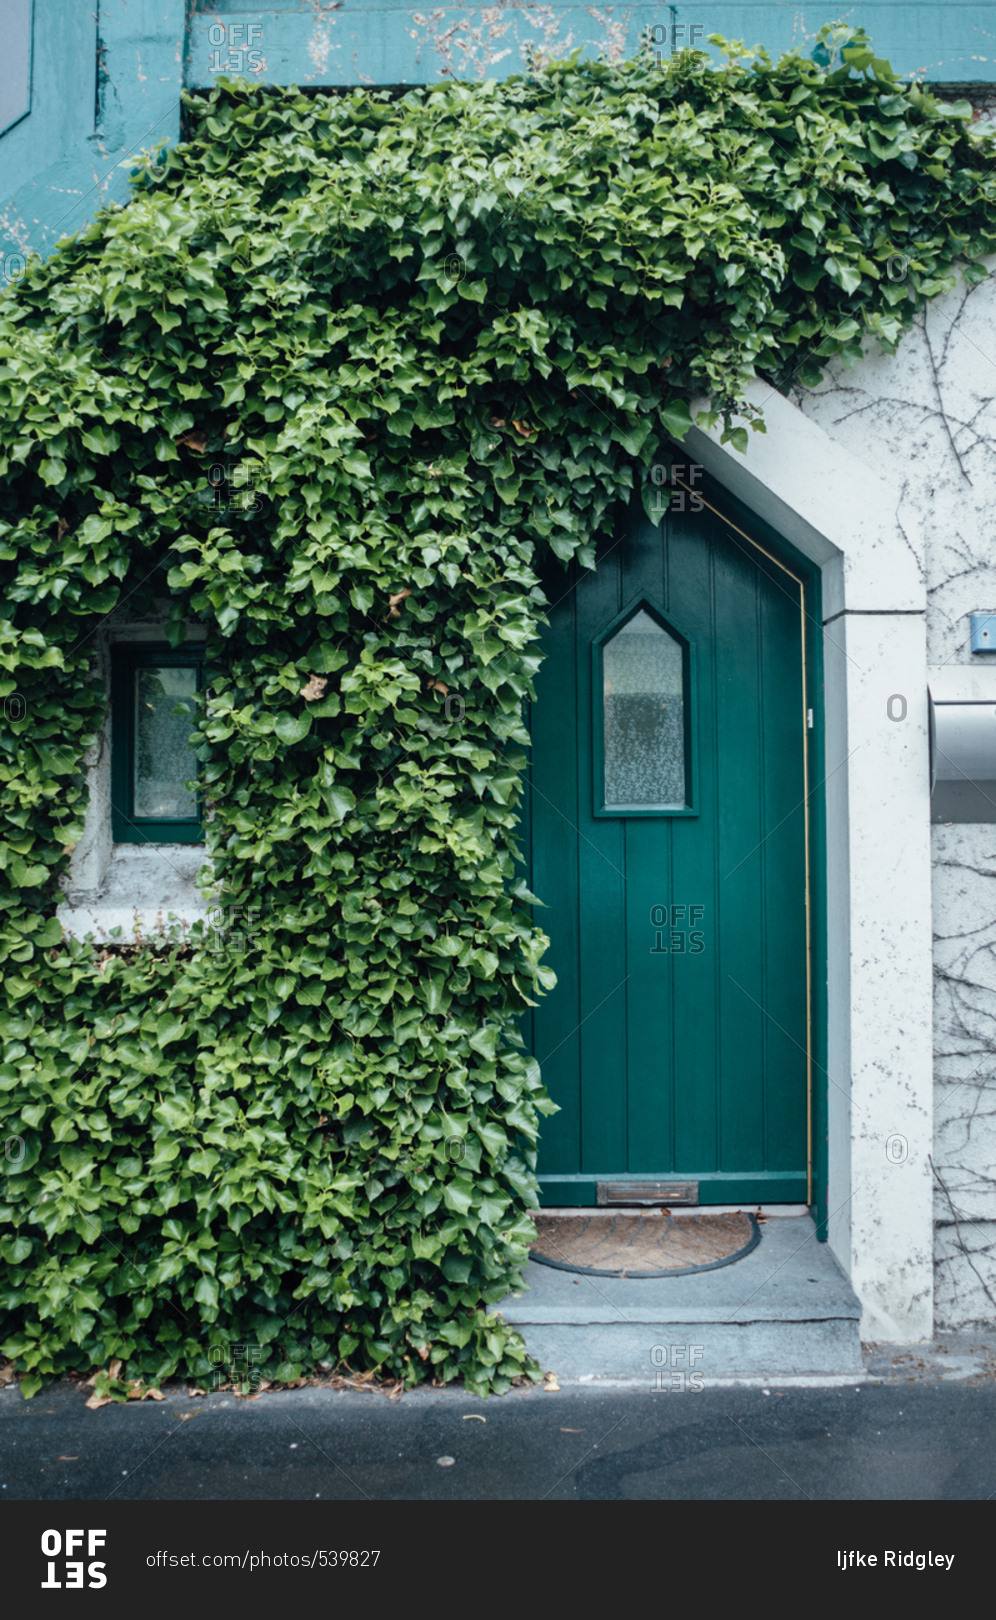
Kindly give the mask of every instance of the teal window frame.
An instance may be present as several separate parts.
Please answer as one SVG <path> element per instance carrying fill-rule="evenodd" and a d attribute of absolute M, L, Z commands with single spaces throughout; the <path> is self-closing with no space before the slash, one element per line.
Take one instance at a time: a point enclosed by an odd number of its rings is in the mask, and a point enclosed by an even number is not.
<path fill-rule="evenodd" d="M 202 801 L 197 795 L 198 815 L 191 818 L 167 818 L 136 816 L 134 812 L 134 778 L 135 732 L 133 697 L 135 673 L 142 668 L 169 666 L 195 668 L 196 688 L 200 692 L 203 682 L 203 647 L 175 649 L 164 643 L 143 642 L 115 645 L 111 649 L 111 801 L 112 838 L 115 843 L 159 843 L 198 844 L 204 841 Z"/>
<path fill-rule="evenodd" d="M 623 609 L 602 632 L 592 646 L 592 695 L 594 794 L 593 815 L 601 819 L 668 819 L 698 816 L 695 797 L 693 733 L 694 693 L 694 652 L 691 642 L 657 604 L 647 597 L 640 597 Z M 608 806 L 605 797 L 604 664 L 604 648 L 623 627 L 642 610 L 681 647 L 684 700 L 683 724 L 685 788 L 685 805 L 677 807 L 651 806 Z"/>

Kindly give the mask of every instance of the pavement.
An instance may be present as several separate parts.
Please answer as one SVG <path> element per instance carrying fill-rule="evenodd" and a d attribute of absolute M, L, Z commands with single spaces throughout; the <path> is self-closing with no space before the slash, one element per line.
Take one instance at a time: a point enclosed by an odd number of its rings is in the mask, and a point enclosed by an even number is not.
<path fill-rule="evenodd" d="M 855 1377 L 704 1378 L 695 1369 L 668 1365 L 640 1378 L 563 1380 L 559 1388 L 528 1387 L 485 1401 L 457 1389 L 418 1389 L 393 1401 L 383 1392 L 309 1387 L 242 1400 L 227 1392 L 192 1398 L 183 1386 L 167 1390 L 166 1400 L 87 1410 L 82 1386 L 58 1383 L 26 1402 L 14 1386 L 0 1394 L 0 1500 L 134 1501 L 633 1500 L 987 1500 L 996 1495 L 996 1340 L 964 1334 L 943 1336 L 932 1344 L 866 1350 L 866 1370 Z"/>

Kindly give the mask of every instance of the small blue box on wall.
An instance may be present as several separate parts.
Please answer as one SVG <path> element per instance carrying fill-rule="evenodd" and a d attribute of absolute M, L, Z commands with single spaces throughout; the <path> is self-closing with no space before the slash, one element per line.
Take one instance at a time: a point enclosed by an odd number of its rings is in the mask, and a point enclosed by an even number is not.
<path fill-rule="evenodd" d="M 971 629 L 971 653 L 996 653 L 996 614 L 973 613 L 970 617 Z"/>

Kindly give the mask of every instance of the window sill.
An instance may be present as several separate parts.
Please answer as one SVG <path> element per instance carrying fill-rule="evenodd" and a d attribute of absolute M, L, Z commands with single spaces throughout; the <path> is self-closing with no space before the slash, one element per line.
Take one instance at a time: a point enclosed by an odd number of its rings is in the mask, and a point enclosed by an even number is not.
<path fill-rule="evenodd" d="M 210 905 L 195 880 L 208 859 L 204 845 L 114 844 L 110 863 L 99 887 L 90 892 L 71 888 L 56 913 L 65 933 L 81 940 L 90 934 L 101 942 L 130 944 L 137 935 L 144 939 L 167 934 L 170 912 L 185 928 L 208 917 Z"/>

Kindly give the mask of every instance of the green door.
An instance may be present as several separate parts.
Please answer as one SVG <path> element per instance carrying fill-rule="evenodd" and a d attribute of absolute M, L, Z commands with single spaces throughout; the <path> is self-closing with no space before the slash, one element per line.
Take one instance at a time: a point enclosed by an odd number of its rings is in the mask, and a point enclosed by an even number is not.
<path fill-rule="evenodd" d="M 805 1201 L 809 1196 L 811 1074 L 808 724 L 804 650 L 815 590 L 797 562 L 782 561 L 757 527 L 740 528 L 698 493 L 682 488 L 660 526 L 632 514 L 592 571 L 553 565 L 545 577 L 550 620 L 530 723 L 533 746 L 524 827 L 532 890 L 546 905 L 535 917 L 552 941 L 547 958 L 559 981 L 530 1017 L 529 1038 L 559 1112 L 544 1122 L 538 1167 L 545 1204 L 595 1204 L 598 1184 L 630 1179 L 697 1181 L 699 1201 Z"/>

